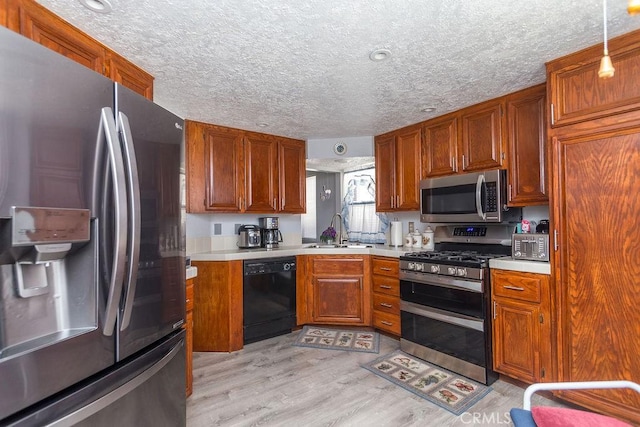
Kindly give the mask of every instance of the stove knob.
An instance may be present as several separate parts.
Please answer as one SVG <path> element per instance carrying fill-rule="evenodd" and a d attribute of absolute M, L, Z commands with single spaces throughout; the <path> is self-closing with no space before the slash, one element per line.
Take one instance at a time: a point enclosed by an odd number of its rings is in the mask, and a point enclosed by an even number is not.
<path fill-rule="evenodd" d="M 447 274 L 449 275 L 453 275 L 455 276 L 457 271 L 455 267 L 447 267 Z"/>
<path fill-rule="evenodd" d="M 416 263 L 415 268 L 416 271 L 424 271 L 424 264 L 420 263 Z"/>
<path fill-rule="evenodd" d="M 458 268 L 457 271 L 457 276 L 465 277 L 467 275 L 467 271 L 466 268 Z"/>
<path fill-rule="evenodd" d="M 413 262 L 409 262 L 407 265 L 408 269 L 411 270 L 415 270 L 416 264 Z"/>
<path fill-rule="evenodd" d="M 431 265 L 430 268 L 431 273 L 436 273 L 437 275 L 440 271 L 440 266 L 438 265 Z"/>

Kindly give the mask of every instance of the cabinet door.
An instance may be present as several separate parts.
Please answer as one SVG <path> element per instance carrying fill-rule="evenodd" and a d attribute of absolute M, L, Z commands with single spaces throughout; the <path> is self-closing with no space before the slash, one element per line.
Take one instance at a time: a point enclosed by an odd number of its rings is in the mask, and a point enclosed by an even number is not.
<path fill-rule="evenodd" d="M 546 85 L 540 85 L 507 97 L 508 150 L 509 154 L 509 166 L 508 205 L 513 206 L 525 206 L 537 204 L 548 204 L 548 199 L 545 170 L 546 165 L 545 123 L 544 118 Z"/>
<path fill-rule="evenodd" d="M 609 51 L 615 70 L 615 77 L 606 79 L 599 78 L 598 73 L 603 46 L 599 44 L 569 56 L 547 63 L 547 78 L 550 99 L 551 127 L 555 127 L 580 123 L 591 127 L 596 130 L 609 123 L 619 123 L 637 120 L 637 111 L 640 107 L 640 87 L 637 83 L 640 66 L 640 38 L 637 31 L 609 40 Z"/>
<path fill-rule="evenodd" d="M 205 210 L 209 211 L 232 212 L 238 212 L 243 209 L 244 187 L 244 170 L 242 161 L 243 153 L 243 143 L 242 138 L 238 132 L 213 129 L 204 129 L 205 188 Z"/>
<path fill-rule="evenodd" d="M 99 73 L 104 75 L 104 61 L 105 51 L 103 46 L 95 40 L 58 17 L 33 1 L 21 1 L 17 3 L 19 21 L 18 28 L 11 28 L 13 23 L 9 22 L 10 28 L 28 38 L 77 62 Z"/>
<path fill-rule="evenodd" d="M 354 323 L 360 324 L 364 322 L 364 306 L 362 277 L 346 277 L 314 277 L 313 282 L 313 298 L 314 304 L 312 317 L 314 322 L 319 322 L 345 324 Z"/>
<path fill-rule="evenodd" d="M 560 316 L 561 381 L 571 381 L 640 379 L 640 366 L 635 355 L 640 354 L 640 293 L 637 288 L 638 278 L 638 244 L 640 237 L 637 215 L 640 210 L 640 140 L 640 127 L 580 136 L 553 137 L 554 167 L 554 223 L 559 229 L 559 249 L 555 256 Z M 640 398 L 639 394 L 622 391 L 583 391 L 568 393 L 574 402 L 640 423 Z"/>
<path fill-rule="evenodd" d="M 542 377 L 540 367 L 539 342 L 540 344 L 539 319 L 540 314 L 538 304 L 530 304 L 507 299 L 494 298 L 493 341 L 494 345 L 493 349 L 494 369 L 499 372 L 530 383 L 538 382 Z"/>
<path fill-rule="evenodd" d="M 106 58 L 106 67 L 108 77 L 115 81 L 149 99 L 153 101 L 153 76 L 152 76 L 114 52 L 108 51 Z"/>
<path fill-rule="evenodd" d="M 279 161 L 279 181 L 280 211 L 287 213 L 306 213 L 306 150 L 304 141 L 297 141 L 281 140 L 278 145 L 279 149 L 278 157 Z"/>
<path fill-rule="evenodd" d="M 457 170 L 458 121 L 457 115 L 449 115 L 427 122 L 424 128 L 421 152 L 422 154 L 422 174 L 423 178 L 454 174 Z"/>
<path fill-rule="evenodd" d="M 264 138 L 257 135 L 249 134 L 244 139 L 244 143 L 245 163 L 244 167 L 246 179 L 246 205 L 243 209 L 248 212 L 252 211 L 257 212 L 271 213 L 276 212 L 278 195 L 277 190 L 277 143 L 273 140 Z"/>
<path fill-rule="evenodd" d="M 395 169 L 396 191 L 396 210 L 415 210 L 419 209 L 419 183 L 421 176 L 421 158 L 420 154 L 421 142 L 421 128 L 416 126 L 398 134 L 396 140 L 396 165 Z"/>
<path fill-rule="evenodd" d="M 374 146 L 375 156 L 376 194 L 376 211 L 380 212 L 391 211 L 396 207 L 395 192 L 396 185 L 395 182 L 396 173 L 395 168 L 395 135 L 384 135 L 375 138 Z"/>
<path fill-rule="evenodd" d="M 504 163 L 503 155 L 502 126 L 503 102 L 490 101 L 463 110 L 461 118 L 462 128 L 462 137 L 461 141 L 462 157 L 462 171 L 476 171 L 502 167 Z"/>

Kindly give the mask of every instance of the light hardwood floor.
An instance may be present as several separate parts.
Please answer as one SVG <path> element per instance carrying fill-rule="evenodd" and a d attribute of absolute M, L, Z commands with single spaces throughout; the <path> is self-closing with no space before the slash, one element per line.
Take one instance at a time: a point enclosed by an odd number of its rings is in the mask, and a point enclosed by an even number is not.
<path fill-rule="evenodd" d="M 241 351 L 230 353 L 194 353 L 194 377 L 193 394 L 187 401 L 187 427 L 229 426 L 478 426 L 511 426 L 508 412 L 513 407 L 521 407 L 524 390 L 518 386 L 499 380 L 492 385 L 492 391 L 461 416 L 457 416 L 373 374 L 359 366 L 400 347 L 398 341 L 382 335 L 379 354 L 297 347 L 292 345 L 299 331 L 247 345 Z M 563 406 L 536 394 L 532 403 L 554 406 Z"/>

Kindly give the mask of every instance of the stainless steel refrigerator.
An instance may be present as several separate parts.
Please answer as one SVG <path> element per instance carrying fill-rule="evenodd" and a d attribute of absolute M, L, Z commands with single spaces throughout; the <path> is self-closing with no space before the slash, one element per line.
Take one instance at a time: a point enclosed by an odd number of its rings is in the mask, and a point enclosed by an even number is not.
<path fill-rule="evenodd" d="M 90 70 L 15 33 L 0 27 L 0 234 L 0 425 L 177 426 L 186 424 L 184 333 L 182 329 L 185 314 L 184 145 L 183 120 L 152 102 Z"/>

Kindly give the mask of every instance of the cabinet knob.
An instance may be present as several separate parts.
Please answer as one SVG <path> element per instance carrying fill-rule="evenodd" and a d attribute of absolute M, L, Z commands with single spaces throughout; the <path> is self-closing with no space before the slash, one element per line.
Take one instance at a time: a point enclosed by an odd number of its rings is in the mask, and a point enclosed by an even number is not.
<path fill-rule="evenodd" d="M 391 289 L 391 286 L 385 285 L 380 285 L 380 288 L 383 289 Z"/>
<path fill-rule="evenodd" d="M 393 326 L 393 323 L 392 322 L 384 321 L 379 322 L 387 326 Z"/>
<path fill-rule="evenodd" d="M 390 304 L 386 303 L 380 303 L 380 306 L 388 308 L 392 308 L 394 307 Z"/>
<path fill-rule="evenodd" d="M 504 285 L 503 288 L 506 289 L 518 291 L 524 291 L 525 289 L 521 287 L 519 287 L 508 285 Z"/>

